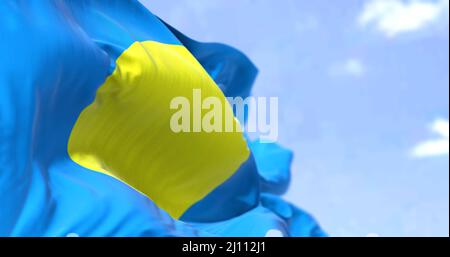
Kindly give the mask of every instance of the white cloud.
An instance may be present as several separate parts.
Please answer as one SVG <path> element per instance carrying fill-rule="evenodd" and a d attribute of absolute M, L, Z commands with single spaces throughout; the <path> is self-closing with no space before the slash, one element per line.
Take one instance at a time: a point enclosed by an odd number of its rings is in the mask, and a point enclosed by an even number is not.
<path fill-rule="evenodd" d="M 431 131 L 436 134 L 440 136 L 440 138 L 433 139 L 423 142 L 419 144 L 413 149 L 412 154 L 415 157 L 419 158 L 439 156 L 449 155 L 449 120 L 437 119 L 431 126 Z"/>
<path fill-rule="evenodd" d="M 366 69 L 363 63 L 360 59 L 354 58 L 350 58 L 340 63 L 338 63 L 332 66 L 330 70 L 330 74 L 333 76 L 346 76 L 357 77 L 361 77 L 365 74 L 366 70 Z"/>
<path fill-rule="evenodd" d="M 265 237 L 284 237 L 284 235 L 280 230 L 276 229 L 270 229 L 270 231 L 269 229 L 265 235 Z"/>
<path fill-rule="evenodd" d="M 370 0 L 365 6 L 363 11 L 358 20 L 359 24 L 364 27 L 371 25 L 375 26 L 377 30 L 381 31 L 388 37 L 394 37 L 402 33 L 416 31 L 427 27 L 430 25 L 435 24 L 444 19 L 448 22 L 449 4 L 449 0 L 374 0 Z"/>
<path fill-rule="evenodd" d="M 294 22 L 294 29 L 298 32 L 300 33 L 318 29 L 320 25 L 319 23 L 320 23 L 317 17 L 310 15 L 306 15 L 306 16 L 302 18 L 297 18 L 299 19 Z"/>

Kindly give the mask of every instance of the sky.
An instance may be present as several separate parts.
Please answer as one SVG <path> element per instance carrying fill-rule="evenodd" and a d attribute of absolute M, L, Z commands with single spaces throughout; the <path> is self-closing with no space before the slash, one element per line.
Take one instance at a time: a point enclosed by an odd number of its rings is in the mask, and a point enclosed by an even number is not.
<path fill-rule="evenodd" d="M 200 41 L 225 43 L 238 48 L 248 55 L 261 70 L 253 91 L 254 96 L 279 97 L 279 143 L 294 150 L 295 158 L 292 169 L 293 179 L 290 189 L 285 198 L 313 214 L 331 236 L 449 236 L 449 0 L 349 0 L 343 1 L 313 0 L 141 0 L 152 12 L 191 37 Z"/>

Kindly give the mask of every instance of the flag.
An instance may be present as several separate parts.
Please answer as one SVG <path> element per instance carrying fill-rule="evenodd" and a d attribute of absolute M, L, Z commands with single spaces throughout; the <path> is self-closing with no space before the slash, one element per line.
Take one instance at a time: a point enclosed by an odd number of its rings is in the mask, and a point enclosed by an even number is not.
<path fill-rule="evenodd" d="M 265 167 L 258 167 L 258 154 L 253 153 L 243 133 L 238 130 L 231 133 L 175 133 L 170 129 L 171 115 L 171 100 L 181 96 L 193 101 L 192 90 L 201 89 L 201 98 L 215 97 L 221 100 L 225 109 L 224 121 L 230 117 L 235 127 L 240 126 L 226 100 L 225 96 L 248 96 L 257 72 L 250 60 L 238 50 L 222 44 L 205 44 L 191 40 L 155 16 L 137 1 L 107 0 L 84 0 L 76 1 L 32 0 L 27 2 L 7 0 L 0 3 L 0 47 L 3 51 L 0 63 L 0 216 L 0 236 L 64 236 L 68 235 L 97 236 L 263 236 L 267 229 L 278 228 L 288 235 L 289 228 L 284 218 L 261 202 L 261 172 Z M 242 224 L 254 228 L 244 230 Z M 220 209 L 216 203 L 223 203 Z"/>

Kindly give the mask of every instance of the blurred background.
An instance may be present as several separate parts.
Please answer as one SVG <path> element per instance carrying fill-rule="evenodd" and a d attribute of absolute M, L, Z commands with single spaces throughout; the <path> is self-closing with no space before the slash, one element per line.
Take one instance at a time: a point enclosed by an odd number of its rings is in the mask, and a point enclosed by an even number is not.
<path fill-rule="evenodd" d="M 320 0 L 139 0 L 154 13 L 186 34 L 200 41 L 222 42 L 236 47 L 248 55 L 261 70 L 252 93 L 257 96 L 279 96 L 279 142 L 294 150 L 293 181 L 285 198 L 313 214 L 330 236 L 449 236 L 449 0 L 348 0 L 342 1 Z"/>

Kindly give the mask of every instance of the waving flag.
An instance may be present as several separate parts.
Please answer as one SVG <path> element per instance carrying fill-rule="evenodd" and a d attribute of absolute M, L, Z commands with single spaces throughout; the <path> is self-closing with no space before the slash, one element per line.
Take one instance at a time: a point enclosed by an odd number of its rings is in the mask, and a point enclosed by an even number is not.
<path fill-rule="evenodd" d="M 136 1 L 106 0 L 55 1 L 51 0 L 11 1 L 0 1 L 0 46 L 3 50 L 0 67 L 0 236 L 63 236 L 73 233 L 83 236 L 263 236 L 268 229 L 278 228 L 288 235 L 290 229 L 284 217 L 272 209 L 273 204 L 264 205 L 261 201 L 261 180 L 265 164 L 252 153 L 242 132 L 222 133 L 173 133 L 169 126 L 171 114 L 169 107 L 171 99 L 180 96 L 192 99 L 192 89 L 202 89 L 202 98 L 215 97 L 226 103 L 225 96 L 248 96 L 256 74 L 256 68 L 242 53 L 230 47 L 219 44 L 205 44 L 193 41 L 160 20 Z M 231 106 L 224 104 L 228 114 L 232 116 Z M 233 118 L 234 126 L 239 127 L 237 120 Z M 242 224 L 253 229 L 243 229 Z"/>

